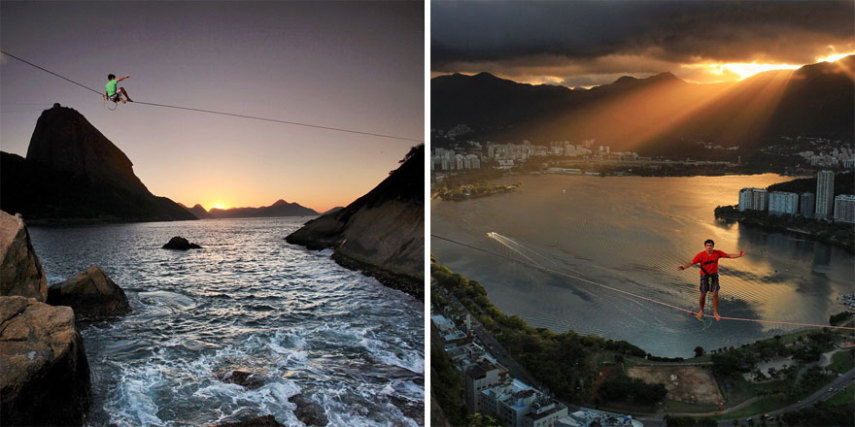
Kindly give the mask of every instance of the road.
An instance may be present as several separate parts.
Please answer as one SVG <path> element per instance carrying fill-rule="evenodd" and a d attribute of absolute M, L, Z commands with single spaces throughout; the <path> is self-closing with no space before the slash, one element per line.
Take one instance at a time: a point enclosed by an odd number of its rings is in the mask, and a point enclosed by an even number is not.
<path fill-rule="evenodd" d="M 780 409 L 768 412 L 769 415 L 776 417 L 785 413 L 794 411 L 809 407 L 821 401 L 830 399 L 844 388 L 855 383 L 855 367 L 830 383 L 822 387 L 821 389 L 807 397 L 795 403 Z M 719 426 L 733 426 L 733 419 L 719 421 Z M 761 416 L 757 415 L 752 417 L 758 426 Z M 834 388 L 836 392 L 829 392 L 829 388 Z"/>

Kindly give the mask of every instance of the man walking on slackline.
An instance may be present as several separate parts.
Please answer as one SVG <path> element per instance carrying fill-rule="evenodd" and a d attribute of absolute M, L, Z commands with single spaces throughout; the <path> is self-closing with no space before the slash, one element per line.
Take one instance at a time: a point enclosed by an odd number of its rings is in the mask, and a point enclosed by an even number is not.
<path fill-rule="evenodd" d="M 714 317 L 718 322 L 721 318 L 718 312 L 719 300 L 719 289 L 718 260 L 721 258 L 738 258 L 745 255 L 745 251 L 741 250 L 738 254 L 728 254 L 722 251 L 714 249 L 714 241 L 709 239 L 704 242 L 705 250 L 699 253 L 690 261 L 685 264 L 678 266 L 677 269 L 682 271 L 694 264 L 699 264 L 700 270 L 700 297 L 699 301 L 700 309 L 696 315 L 699 320 L 703 317 L 706 293 L 711 291 L 713 296 Z"/>

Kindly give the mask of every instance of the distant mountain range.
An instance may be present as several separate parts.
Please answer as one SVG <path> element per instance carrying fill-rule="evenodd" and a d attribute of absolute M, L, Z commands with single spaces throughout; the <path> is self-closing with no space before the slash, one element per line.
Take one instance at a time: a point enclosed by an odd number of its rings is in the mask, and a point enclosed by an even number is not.
<path fill-rule="evenodd" d="M 208 218 L 234 218 L 257 217 L 301 216 L 316 216 L 320 214 L 316 211 L 296 203 L 289 203 L 280 199 L 270 206 L 257 208 L 249 207 L 222 209 L 213 208 L 207 212 L 199 203 L 190 209 L 181 205 L 199 219 Z"/>
<path fill-rule="evenodd" d="M 188 220 L 197 218 L 169 198 L 153 196 L 134 173 L 130 159 L 74 109 L 54 104 L 53 108 L 43 111 L 38 120 L 29 145 L 26 158 L 0 151 L 0 209 L 12 214 L 19 213 L 31 224 L 60 222 L 67 223 Z"/>
<path fill-rule="evenodd" d="M 440 147 L 468 139 L 506 143 L 519 143 L 526 139 L 537 144 L 568 140 L 578 143 L 586 139 L 594 139 L 618 152 L 627 150 L 660 154 L 679 154 L 694 151 L 698 140 L 729 147 L 738 146 L 743 155 L 770 144 L 779 136 L 821 137 L 851 141 L 855 132 L 855 84 L 855 55 L 835 62 L 808 65 L 794 71 L 786 70 L 764 72 L 737 83 L 704 85 L 688 83 L 667 72 L 643 79 L 622 77 L 611 84 L 587 89 L 575 89 L 559 86 L 521 84 L 484 73 L 471 76 L 457 74 L 433 78 L 431 84 L 432 144 Z M 453 139 L 443 136 L 455 128 L 469 130 Z"/>

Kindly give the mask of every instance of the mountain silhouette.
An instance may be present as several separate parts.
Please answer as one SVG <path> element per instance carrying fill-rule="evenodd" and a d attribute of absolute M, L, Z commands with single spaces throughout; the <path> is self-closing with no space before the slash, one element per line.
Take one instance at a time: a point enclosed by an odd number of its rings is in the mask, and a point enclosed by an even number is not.
<path fill-rule="evenodd" d="M 317 211 L 303 206 L 298 203 L 290 203 L 280 199 L 270 206 L 264 207 L 245 207 L 225 209 L 212 208 L 204 214 L 206 218 L 232 218 L 255 217 L 305 216 L 316 216 L 320 214 Z M 194 214 L 197 212 L 194 206 Z M 202 218 L 202 216 L 197 215 L 197 217 Z M 200 205 L 195 205 L 200 208 Z"/>
<path fill-rule="evenodd" d="M 525 139 L 537 144 L 568 140 L 578 143 L 585 139 L 594 139 L 616 151 L 632 150 L 652 154 L 687 154 L 696 151 L 696 141 L 703 141 L 728 147 L 739 146 L 741 155 L 748 155 L 772 143 L 778 136 L 801 136 L 851 140 L 855 129 L 853 125 L 855 90 L 852 77 L 855 73 L 855 56 L 850 56 L 833 63 L 821 63 L 804 66 L 797 70 L 783 70 L 761 73 L 738 83 L 700 85 L 686 82 L 667 72 L 643 79 L 625 76 L 608 85 L 573 90 L 560 86 L 522 84 L 483 73 L 471 76 L 457 74 L 432 78 L 432 122 L 434 146 L 442 147 L 454 143 L 453 139 L 442 137 L 443 132 L 464 126 L 470 132 L 461 138 L 504 143 L 519 143 Z"/>
<path fill-rule="evenodd" d="M 55 104 L 51 109 L 43 111 L 36 124 L 25 158 L 0 151 L 0 209 L 12 214 L 19 213 L 31 224 L 38 223 L 125 222 L 197 219 L 192 214 L 168 198 L 153 196 L 133 172 L 130 159 L 74 109 Z"/>

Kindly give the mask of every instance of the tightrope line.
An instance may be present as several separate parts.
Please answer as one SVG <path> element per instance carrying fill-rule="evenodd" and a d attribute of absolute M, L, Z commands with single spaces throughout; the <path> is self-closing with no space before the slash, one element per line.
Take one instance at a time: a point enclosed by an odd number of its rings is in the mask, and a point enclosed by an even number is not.
<path fill-rule="evenodd" d="M 694 311 L 681 307 L 675 306 L 659 300 L 647 297 L 590 280 L 582 277 L 541 266 L 537 264 L 517 259 L 498 253 L 458 241 L 433 234 L 431 234 L 431 237 L 482 252 L 490 255 L 502 257 L 511 261 L 537 269 L 544 272 L 569 278 L 581 281 L 603 288 L 667 307 L 694 315 Z M 818 324 L 794 322 L 770 320 L 720 316 L 721 319 L 726 320 L 762 323 L 824 328 L 847 330 L 855 330 L 855 327 L 823 325 Z"/>
<path fill-rule="evenodd" d="M 397 136 L 335 127 L 319 125 L 302 122 L 290 121 L 270 118 L 226 112 L 179 106 L 137 101 L 132 101 L 133 104 L 137 104 L 176 109 L 228 116 L 239 118 L 272 122 L 305 127 L 327 130 L 392 139 L 423 143 L 422 139 Z M 8 56 L 67 81 L 97 94 L 103 97 L 103 93 L 59 74 L 2 50 L 0 50 L 2 54 Z"/>

